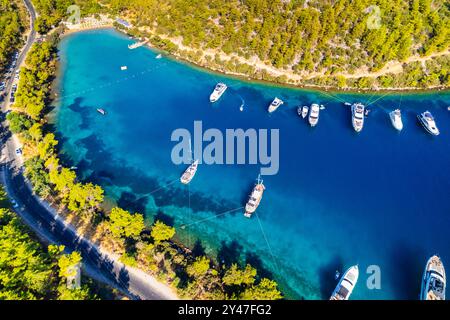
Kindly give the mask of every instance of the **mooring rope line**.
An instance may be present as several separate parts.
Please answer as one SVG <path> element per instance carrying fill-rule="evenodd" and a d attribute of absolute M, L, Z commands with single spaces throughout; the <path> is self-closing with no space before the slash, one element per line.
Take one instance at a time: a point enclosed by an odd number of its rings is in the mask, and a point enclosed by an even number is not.
<path fill-rule="evenodd" d="M 150 195 L 173 184 L 174 183 L 180 179 L 178 178 L 176 179 L 175 179 L 172 181 L 171 181 L 164 185 L 154 190 L 149 193 L 146 194 L 149 195 Z"/>
<path fill-rule="evenodd" d="M 256 216 L 262 233 L 270 254 L 272 258 L 274 266 L 277 270 L 279 272 L 280 270 L 277 263 L 271 247 L 267 238 L 266 233 L 265 233 L 263 228 L 259 217 L 257 213 L 258 212 L 255 212 L 255 216 Z"/>
<path fill-rule="evenodd" d="M 240 210 L 244 208 L 244 206 L 243 206 L 223 212 L 212 216 L 204 219 L 202 219 L 186 225 L 182 225 L 181 228 L 184 229 L 191 226 L 201 223 L 206 221 L 211 220 L 232 212 Z"/>

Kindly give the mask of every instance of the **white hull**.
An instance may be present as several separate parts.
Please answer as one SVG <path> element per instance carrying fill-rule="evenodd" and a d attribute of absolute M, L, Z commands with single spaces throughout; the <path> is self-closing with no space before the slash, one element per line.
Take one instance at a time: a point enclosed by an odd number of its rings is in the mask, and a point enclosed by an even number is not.
<path fill-rule="evenodd" d="M 420 122 L 427 132 L 433 135 L 438 136 L 440 133 L 439 129 L 437 127 L 434 119 L 432 115 L 427 111 L 417 116 Z"/>
<path fill-rule="evenodd" d="M 210 102 L 212 103 L 216 102 L 220 99 L 227 89 L 227 87 L 225 84 L 221 83 L 217 84 L 214 90 L 210 96 Z"/>
<path fill-rule="evenodd" d="M 319 120 L 320 110 L 320 106 L 316 104 L 314 104 L 310 107 L 309 118 L 308 120 L 311 127 L 314 127 L 318 124 Z"/>
<path fill-rule="evenodd" d="M 258 177 L 258 180 L 250 195 L 245 207 L 245 211 L 244 216 L 248 218 L 252 218 L 251 217 L 258 207 L 262 198 L 265 188 L 265 187 L 262 180 Z"/>
<path fill-rule="evenodd" d="M 199 160 L 196 160 L 189 166 L 183 174 L 180 179 L 180 182 L 184 184 L 189 184 L 192 180 L 194 177 L 196 173 L 198 168 Z"/>
<path fill-rule="evenodd" d="M 302 110 L 302 114 L 301 115 L 304 120 L 307 116 L 309 111 L 309 109 L 307 106 L 303 106 Z"/>
<path fill-rule="evenodd" d="M 271 104 L 268 109 L 268 112 L 271 113 L 275 112 L 283 103 L 284 105 L 284 103 L 281 99 L 277 98 L 275 98 Z"/>
<path fill-rule="evenodd" d="M 339 281 L 337 285 L 330 298 L 330 300 L 348 300 L 351 295 L 356 284 L 359 276 L 359 270 L 357 265 L 356 265 L 349 268 L 343 275 Z"/>
<path fill-rule="evenodd" d="M 445 300 L 446 280 L 446 276 L 444 266 L 442 262 L 439 257 L 435 255 L 430 258 L 427 263 L 423 274 L 421 291 L 420 300 Z"/>
<path fill-rule="evenodd" d="M 364 125 L 365 107 L 361 104 L 354 104 L 351 106 L 352 114 L 352 125 L 354 129 L 358 133 L 362 131 Z"/>
<path fill-rule="evenodd" d="M 403 129 L 403 125 L 401 115 L 399 110 L 395 110 L 389 113 L 389 114 L 391 122 L 393 126 L 396 130 L 400 131 Z"/>

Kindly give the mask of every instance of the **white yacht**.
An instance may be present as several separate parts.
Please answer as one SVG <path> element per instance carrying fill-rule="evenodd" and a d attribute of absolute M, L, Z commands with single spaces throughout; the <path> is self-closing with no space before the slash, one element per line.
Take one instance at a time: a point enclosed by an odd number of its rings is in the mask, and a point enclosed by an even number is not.
<path fill-rule="evenodd" d="M 180 179 L 181 183 L 185 184 L 189 184 L 194 177 L 196 173 L 198 168 L 199 160 L 195 160 L 186 170 L 183 174 Z"/>
<path fill-rule="evenodd" d="M 417 116 L 419 117 L 418 118 L 424 128 L 431 134 L 436 136 L 440 134 L 439 130 L 436 125 L 434 118 L 430 112 L 428 111 L 426 111 Z"/>
<path fill-rule="evenodd" d="M 270 105 L 268 109 L 268 112 L 271 113 L 277 110 L 284 102 L 280 99 L 276 97 L 275 98 Z"/>
<path fill-rule="evenodd" d="M 210 96 L 210 102 L 213 103 L 219 100 L 220 98 L 228 88 L 226 84 L 222 83 L 218 83 L 215 87 L 215 88 L 211 95 Z"/>
<path fill-rule="evenodd" d="M 426 265 L 422 281 L 420 300 L 445 300 L 446 280 L 445 270 L 442 261 L 437 255 L 433 255 L 428 261 Z"/>
<path fill-rule="evenodd" d="M 365 107 L 364 105 L 360 103 L 356 103 L 351 106 L 352 114 L 352 123 L 353 127 L 356 132 L 361 132 L 363 128 L 364 123 Z"/>
<path fill-rule="evenodd" d="M 318 104 L 312 104 L 310 108 L 309 117 L 309 122 L 311 126 L 311 127 L 315 127 L 318 123 L 319 119 L 320 107 Z"/>
<path fill-rule="evenodd" d="M 348 300 L 357 282 L 359 276 L 359 272 L 358 265 L 356 265 L 349 268 L 343 275 L 339 281 L 337 285 L 330 298 L 330 300 Z"/>
<path fill-rule="evenodd" d="M 391 122 L 393 126 L 396 130 L 401 131 L 403 128 L 403 124 L 401 115 L 401 111 L 398 109 L 395 110 L 389 113 L 389 115 Z"/>
<path fill-rule="evenodd" d="M 309 110 L 309 107 L 307 106 L 303 106 L 302 109 L 302 115 L 301 113 L 302 118 L 306 118 L 308 114 Z"/>
<path fill-rule="evenodd" d="M 265 187 L 262 180 L 259 175 L 256 183 L 248 200 L 245 207 L 245 212 L 244 216 L 250 219 L 252 215 L 256 210 L 259 205 L 262 198 Z"/>

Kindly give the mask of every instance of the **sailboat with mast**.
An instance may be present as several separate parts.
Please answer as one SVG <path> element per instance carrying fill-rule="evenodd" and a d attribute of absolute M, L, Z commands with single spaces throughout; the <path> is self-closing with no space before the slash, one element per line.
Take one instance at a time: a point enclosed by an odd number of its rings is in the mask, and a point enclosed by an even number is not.
<path fill-rule="evenodd" d="M 250 195 L 245 207 L 245 212 L 244 216 L 248 218 L 252 218 L 251 217 L 258 207 L 262 198 L 265 187 L 263 183 L 263 181 L 258 174 L 258 178 L 256 183 Z"/>
<path fill-rule="evenodd" d="M 199 163 L 199 161 L 198 159 L 194 161 L 193 162 L 191 142 L 189 139 L 190 151 L 191 155 L 191 159 L 192 163 L 190 165 L 185 171 L 181 177 L 180 179 L 181 183 L 186 185 L 190 183 L 194 177 L 197 171 Z"/>

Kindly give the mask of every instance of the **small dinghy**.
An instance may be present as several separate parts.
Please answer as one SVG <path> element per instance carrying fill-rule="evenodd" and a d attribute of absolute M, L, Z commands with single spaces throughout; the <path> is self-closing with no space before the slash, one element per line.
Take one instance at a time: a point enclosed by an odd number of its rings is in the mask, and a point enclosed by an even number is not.
<path fill-rule="evenodd" d="M 99 113 L 102 115 L 106 115 L 106 111 L 104 109 L 98 108 L 97 111 Z"/>
<path fill-rule="evenodd" d="M 121 66 L 121 70 L 123 71 L 127 70 L 127 66 Z"/>

